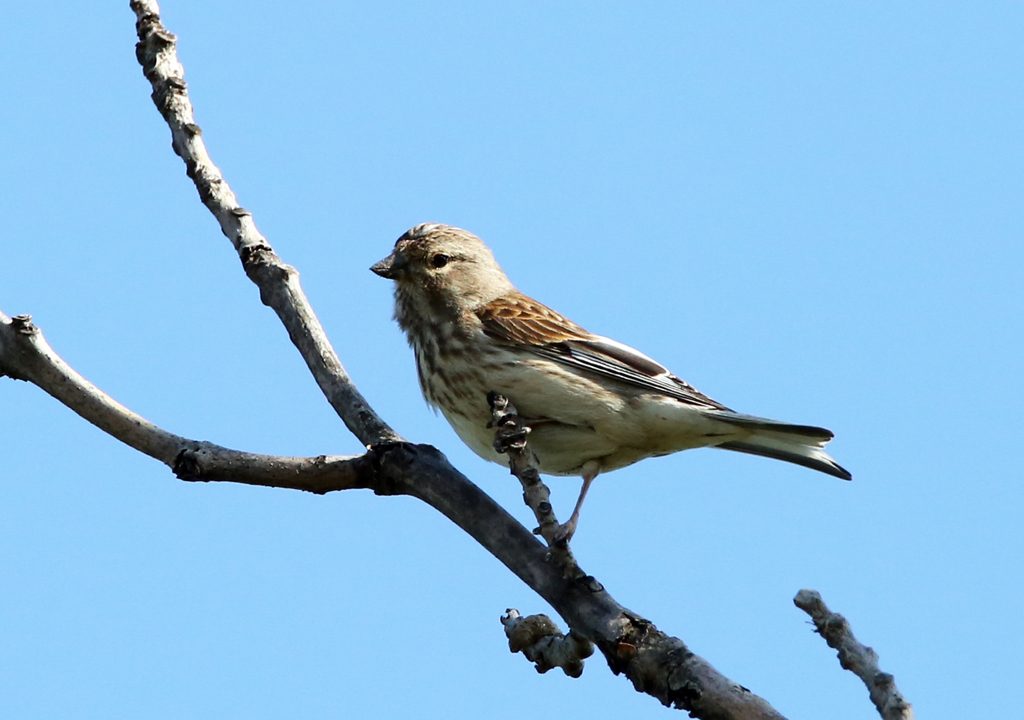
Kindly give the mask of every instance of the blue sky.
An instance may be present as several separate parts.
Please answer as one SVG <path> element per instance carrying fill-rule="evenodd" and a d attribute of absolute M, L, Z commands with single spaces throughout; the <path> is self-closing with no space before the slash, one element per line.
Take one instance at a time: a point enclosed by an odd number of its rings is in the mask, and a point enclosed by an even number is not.
<path fill-rule="evenodd" d="M 1024 104 L 1019 90 L 1024 12 L 1016 3 L 515 3 L 164 3 L 162 16 L 175 33 L 206 142 L 243 204 L 302 281 L 345 364 L 375 408 L 408 438 L 432 444 L 526 523 L 530 517 L 507 470 L 476 459 L 420 400 L 411 354 L 391 319 L 390 286 L 366 270 L 409 225 L 429 220 L 461 225 L 485 237 L 517 285 L 590 329 L 637 346 L 716 399 L 745 412 L 833 428 L 833 455 L 856 476 L 851 484 L 778 462 L 699 450 L 645 462 L 598 479 L 573 544 L 580 562 L 619 599 L 792 717 L 868 718 L 868 697 L 790 603 L 798 588 L 813 587 L 850 620 L 923 717 L 997 716 L 1018 676 L 1021 629 L 1002 615 L 1024 604 L 1020 566 L 1022 490 L 1020 463 L 1022 228 Z M 543 603 L 457 529 L 417 501 L 348 493 L 319 498 L 282 490 L 177 483 L 166 469 L 101 434 L 31 385 L 0 381 L 0 568 L 0 715 L 12 718 L 522 717 L 542 706 L 548 715 L 658 717 L 668 712 L 591 659 L 581 680 L 539 674 L 507 651 L 498 618 L 506 607 L 545 612 Z M 359 453 L 359 446 L 335 418 L 188 181 L 134 57 L 133 17 L 126 3 L 6 4 L 2 37 L 4 169 L 0 191 L 0 310 L 32 314 L 56 350 L 99 387 L 168 430 L 246 450 L 288 454 Z M 556 507 L 567 516 L 579 483 L 552 479 Z"/>

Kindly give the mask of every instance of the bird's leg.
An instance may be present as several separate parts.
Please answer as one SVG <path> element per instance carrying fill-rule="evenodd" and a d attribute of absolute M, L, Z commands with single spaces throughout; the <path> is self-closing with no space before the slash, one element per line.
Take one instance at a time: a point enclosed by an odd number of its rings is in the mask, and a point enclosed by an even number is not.
<path fill-rule="evenodd" d="M 600 472 L 600 465 L 596 460 L 591 460 L 584 464 L 582 468 L 582 487 L 573 511 L 568 521 L 564 523 L 560 526 L 556 535 L 558 541 L 568 543 L 576 531 L 583 503 L 591 484 Z"/>

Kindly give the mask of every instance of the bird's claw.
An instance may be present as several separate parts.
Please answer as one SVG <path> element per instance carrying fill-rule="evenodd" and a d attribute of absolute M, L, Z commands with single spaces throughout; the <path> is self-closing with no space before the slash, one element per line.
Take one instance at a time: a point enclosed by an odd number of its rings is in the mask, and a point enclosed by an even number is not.
<path fill-rule="evenodd" d="M 525 447 L 530 429 L 529 427 L 509 424 L 501 424 L 495 434 L 494 447 L 497 452 L 504 454 L 512 450 L 521 450 Z"/>
<path fill-rule="evenodd" d="M 553 536 L 553 544 L 562 545 L 567 545 L 575 533 L 577 521 L 571 520 L 558 526 Z"/>

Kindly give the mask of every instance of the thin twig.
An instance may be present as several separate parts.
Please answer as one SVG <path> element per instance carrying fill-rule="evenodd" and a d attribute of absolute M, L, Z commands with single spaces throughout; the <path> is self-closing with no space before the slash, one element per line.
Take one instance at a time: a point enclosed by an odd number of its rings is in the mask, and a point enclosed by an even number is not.
<path fill-rule="evenodd" d="M 173 148 L 185 163 L 187 173 L 197 188 L 200 198 L 217 220 L 223 233 L 232 243 L 250 280 L 258 286 L 262 302 L 276 312 L 330 404 L 349 429 L 364 445 L 401 440 L 400 436 L 375 412 L 353 384 L 301 288 L 297 271 L 280 259 L 257 227 L 250 212 L 240 206 L 228 183 L 209 155 L 199 127 L 196 123 L 184 76 L 184 69 L 176 54 L 176 37 L 162 25 L 156 0 L 130 0 L 135 15 L 138 38 L 136 56 L 153 88 L 152 99 L 170 128 Z"/>
<path fill-rule="evenodd" d="M 533 533 L 541 535 L 556 554 L 560 563 L 568 569 L 576 565 L 567 543 L 558 533 L 560 526 L 550 501 L 550 490 L 542 480 L 540 475 L 538 459 L 528 445 L 528 437 L 531 430 L 521 419 L 516 408 L 507 397 L 492 391 L 486 397 L 492 415 L 491 426 L 495 428 L 494 448 L 497 452 L 508 455 L 510 471 L 520 482 L 523 488 L 523 498 L 525 503 L 533 512 L 538 524 Z"/>
<path fill-rule="evenodd" d="M 311 458 L 264 455 L 233 450 L 211 443 L 186 438 L 162 429 L 119 403 L 80 375 L 53 351 L 29 316 L 8 317 L 0 311 L 0 374 L 33 383 L 95 426 L 140 452 L 164 463 L 181 479 L 195 481 L 226 481 L 254 485 L 302 490 L 321 494 L 329 491 L 370 487 L 371 472 L 368 459 L 362 457 L 316 456 Z"/>
<path fill-rule="evenodd" d="M 878 656 L 873 649 L 860 643 L 854 636 L 849 624 L 843 616 L 829 610 L 819 593 L 813 590 L 803 589 L 798 592 L 793 603 L 811 617 L 816 630 L 837 653 L 841 667 L 852 672 L 860 678 L 868 689 L 870 697 L 883 720 L 913 720 L 914 714 L 911 706 L 897 689 L 893 675 L 880 671 L 878 664 Z"/>

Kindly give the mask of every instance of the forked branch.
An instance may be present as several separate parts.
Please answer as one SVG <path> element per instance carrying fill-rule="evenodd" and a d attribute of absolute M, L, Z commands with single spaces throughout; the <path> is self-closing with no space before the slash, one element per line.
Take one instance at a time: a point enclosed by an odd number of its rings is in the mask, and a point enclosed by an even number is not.
<path fill-rule="evenodd" d="M 158 427 L 121 405 L 79 375 L 49 347 L 42 335 L 26 315 L 13 318 L 0 314 L 0 374 L 35 384 L 93 424 L 137 450 L 168 465 L 185 480 L 224 481 L 319 492 L 367 487 L 380 495 L 409 495 L 425 502 L 456 523 L 543 598 L 566 620 L 572 632 L 565 637 L 552 625 L 549 635 L 537 633 L 538 621 L 532 620 L 515 634 L 517 648 L 528 652 L 540 665 L 565 667 L 570 674 L 579 669 L 591 641 L 601 649 L 614 672 L 627 675 L 636 689 L 703 718 L 780 718 L 765 701 L 725 678 L 678 640 L 658 631 L 653 624 L 619 605 L 597 580 L 552 551 L 454 467 L 433 447 L 402 442 L 377 444 L 361 457 L 288 458 L 240 452 L 179 436 Z M 519 642 L 528 635 L 530 643 Z"/>
<path fill-rule="evenodd" d="M 541 670 L 556 667 L 576 676 L 595 645 L 601 651 L 613 672 L 626 675 L 636 689 L 702 719 L 725 720 L 782 718 L 766 701 L 722 675 L 677 638 L 665 634 L 647 620 L 618 604 L 596 579 L 582 572 L 566 545 L 558 543 L 550 530 L 558 527 L 527 443 L 528 433 L 510 406 L 493 402 L 498 444 L 507 452 L 548 545 L 539 540 L 456 469 L 433 447 L 404 442 L 374 411 L 352 383 L 300 287 L 297 272 L 278 257 L 211 160 L 194 117 L 182 67 L 176 55 L 175 38 L 161 23 L 156 1 L 132 0 L 138 34 L 137 57 L 153 89 L 152 98 L 171 131 L 173 148 L 182 159 L 203 203 L 209 208 L 234 247 L 249 278 L 259 287 L 262 301 L 274 309 L 332 407 L 369 452 L 356 457 L 280 457 L 236 451 L 169 433 L 119 404 L 83 378 L 55 354 L 27 316 L 10 318 L 0 313 L 0 374 L 32 382 L 93 424 L 137 450 L 168 465 L 185 480 L 228 481 L 321 493 L 366 487 L 381 495 L 405 494 L 423 500 L 457 524 L 550 604 L 570 627 L 566 635 L 544 616 L 521 617 L 512 610 L 503 619 L 512 649 L 525 652 Z"/>

